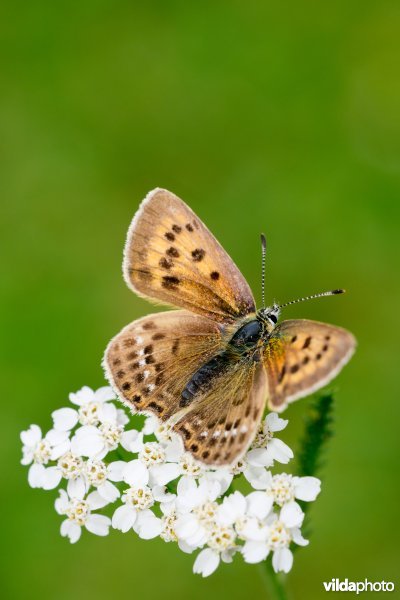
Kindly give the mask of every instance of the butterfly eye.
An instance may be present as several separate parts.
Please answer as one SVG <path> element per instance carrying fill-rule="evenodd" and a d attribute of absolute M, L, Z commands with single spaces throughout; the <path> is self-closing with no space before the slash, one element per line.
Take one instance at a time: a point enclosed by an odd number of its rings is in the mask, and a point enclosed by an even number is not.
<path fill-rule="evenodd" d="M 277 318 L 274 314 L 270 314 L 269 316 L 268 314 L 268 319 L 274 323 L 275 325 L 277 322 Z"/>

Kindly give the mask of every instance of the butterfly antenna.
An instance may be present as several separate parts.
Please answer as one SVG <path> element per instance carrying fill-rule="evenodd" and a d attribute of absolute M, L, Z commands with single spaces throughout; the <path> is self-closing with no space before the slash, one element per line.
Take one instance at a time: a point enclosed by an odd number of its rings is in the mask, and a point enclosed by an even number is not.
<path fill-rule="evenodd" d="M 326 296 L 330 296 L 345 293 L 345 289 L 335 289 L 337 290 L 333 290 L 320 293 L 317 294 L 304 297 L 294 300 L 285 303 L 278 306 L 279 309 L 286 307 L 286 306 L 298 303 L 312 299 L 318 298 Z"/>
<path fill-rule="evenodd" d="M 266 251 L 266 238 L 263 232 L 260 236 L 261 240 L 262 252 L 262 279 L 261 283 L 262 301 L 263 308 L 265 308 L 265 273 Z"/>

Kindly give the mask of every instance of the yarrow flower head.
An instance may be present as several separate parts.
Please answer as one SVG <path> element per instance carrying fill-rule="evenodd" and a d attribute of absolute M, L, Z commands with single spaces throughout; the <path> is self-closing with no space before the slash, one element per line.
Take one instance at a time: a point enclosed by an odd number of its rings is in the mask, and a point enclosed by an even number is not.
<path fill-rule="evenodd" d="M 213 573 L 221 562 L 231 562 L 236 554 L 240 554 L 247 563 L 266 561 L 271 554 L 273 570 L 288 572 L 293 564 L 292 546 L 309 544 L 300 533 L 305 513 L 298 501 L 307 502 L 315 500 L 320 491 L 320 481 L 314 477 L 299 477 L 284 472 L 274 473 L 276 463 L 287 464 L 293 457 L 293 451 L 278 437 L 289 422 L 270 412 L 263 421 L 248 452 L 233 467 L 211 468 L 196 461 L 190 453 L 184 451 L 183 444 L 170 427 L 153 416 L 145 418 L 127 413 L 116 400 L 111 387 L 102 387 L 95 391 L 86 386 L 68 397 L 72 406 L 57 409 L 52 414 L 53 426 L 45 435 L 36 424 L 21 433 L 23 465 L 29 466 L 28 481 L 31 487 L 49 490 L 59 486 L 59 495 L 55 502 L 56 512 L 64 517 L 59 531 L 73 543 L 78 542 L 83 529 L 98 536 L 107 535 L 111 527 L 122 532 L 133 531 L 144 540 L 159 537 L 167 543 L 174 543 L 185 553 L 197 553 L 192 570 L 205 577 Z M 241 479 L 254 490 L 247 494 L 232 489 Z M 107 506 L 111 518 L 100 512 Z"/>

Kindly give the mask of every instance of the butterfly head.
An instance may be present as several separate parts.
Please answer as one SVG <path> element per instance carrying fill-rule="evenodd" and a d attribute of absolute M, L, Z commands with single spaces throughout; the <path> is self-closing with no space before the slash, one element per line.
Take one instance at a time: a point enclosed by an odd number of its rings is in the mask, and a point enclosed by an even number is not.
<path fill-rule="evenodd" d="M 275 327 L 278 321 L 280 313 L 280 308 L 275 302 L 272 306 L 259 309 L 257 313 L 257 318 L 264 326 L 268 333 L 272 331 Z"/>

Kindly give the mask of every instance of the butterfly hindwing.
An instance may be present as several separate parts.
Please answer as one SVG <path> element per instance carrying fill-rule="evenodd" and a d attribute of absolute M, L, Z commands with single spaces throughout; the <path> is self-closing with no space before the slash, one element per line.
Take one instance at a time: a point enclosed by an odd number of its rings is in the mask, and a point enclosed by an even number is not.
<path fill-rule="evenodd" d="M 129 406 L 139 411 L 150 412 L 165 421 L 178 411 L 182 391 L 194 372 L 221 349 L 222 340 L 220 326 L 212 321 L 184 310 L 178 310 L 154 314 L 140 319 L 127 326 L 111 340 L 105 352 L 104 363 L 107 377 L 121 399 Z"/>
<path fill-rule="evenodd" d="M 255 311 L 254 301 L 250 288 L 233 261 L 202 222 L 184 202 L 167 190 L 157 189 L 149 193 L 141 205 L 130 226 L 125 249 L 123 269 L 126 283 L 138 294 L 161 303 L 180 307 L 222 323 L 233 323 L 236 319 Z"/>
<path fill-rule="evenodd" d="M 194 400 L 192 405 L 188 408 L 175 424 L 174 431 L 181 435 L 185 448 L 198 460 L 208 465 L 221 466 L 235 464 L 245 452 L 255 435 L 262 417 L 267 395 L 267 377 L 262 363 L 251 362 L 243 360 L 229 366 L 221 375 L 213 380 L 211 388 L 202 396 Z"/>
<path fill-rule="evenodd" d="M 269 384 L 269 409 L 280 411 L 285 408 L 288 403 L 312 393 L 325 385 L 335 377 L 343 366 L 348 362 L 354 351 L 356 343 L 351 333 L 339 327 L 304 319 L 305 320 L 287 320 L 278 325 L 273 331 L 264 350 L 264 363 L 267 371 Z"/>

